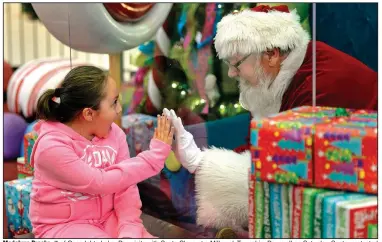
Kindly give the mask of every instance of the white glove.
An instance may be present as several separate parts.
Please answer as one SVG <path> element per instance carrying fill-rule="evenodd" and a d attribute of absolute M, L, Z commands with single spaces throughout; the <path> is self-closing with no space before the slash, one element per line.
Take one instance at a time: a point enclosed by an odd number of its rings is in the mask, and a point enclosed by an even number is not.
<path fill-rule="evenodd" d="M 185 167 L 190 173 L 194 173 L 198 167 L 202 159 L 202 152 L 197 146 L 193 138 L 193 135 L 184 129 L 182 122 L 180 118 L 176 116 L 174 110 L 169 110 L 165 107 L 162 113 L 167 116 L 167 118 L 171 120 L 172 124 L 175 129 L 175 138 L 176 136 L 175 145 L 175 154 L 177 158 L 184 168 Z"/>

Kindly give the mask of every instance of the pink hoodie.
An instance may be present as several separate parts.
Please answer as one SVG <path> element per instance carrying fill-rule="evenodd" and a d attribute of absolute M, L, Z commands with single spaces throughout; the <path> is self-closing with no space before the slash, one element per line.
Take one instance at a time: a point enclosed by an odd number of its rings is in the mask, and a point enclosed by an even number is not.
<path fill-rule="evenodd" d="M 31 195 L 30 212 L 30 217 L 36 237 L 41 237 L 47 231 L 55 225 L 72 222 L 105 221 L 114 211 L 118 219 L 118 230 L 119 237 L 141 238 L 147 234 L 140 218 L 141 212 L 141 202 L 136 184 L 160 172 L 172 147 L 158 140 L 152 140 L 150 144 L 150 150 L 142 152 L 136 157 L 130 159 L 125 133 L 114 123 L 108 136 L 104 139 L 94 138 L 91 142 L 77 133 L 69 127 L 61 123 L 43 121 L 38 124 L 35 129 L 40 134 L 32 151 L 31 162 L 34 167 L 34 177 Z"/>

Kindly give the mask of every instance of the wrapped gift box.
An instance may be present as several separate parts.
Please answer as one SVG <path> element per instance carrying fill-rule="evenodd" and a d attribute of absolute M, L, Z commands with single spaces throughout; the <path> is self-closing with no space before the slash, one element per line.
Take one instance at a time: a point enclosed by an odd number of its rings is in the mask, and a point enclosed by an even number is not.
<path fill-rule="evenodd" d="M 322 238 L 322 232 L 323 220 L 322 216 L 323 212 L 323 199 L 327 197 L 334 196 L 345 193 L 341 191 L 329 191 L 327 190 L 323 192 L 318 194 L 317 195 L 315 199 L 315 209 L 313 223 L 313 234 L 312 238 Z"/>
<path fill-rule="evenodd" d="M 376 226 L 377 222 L 377 196 L 361 193 L 338 191 L 300 186 L 282 184 L 278 184 L 256 181 L 252 174 L 250 186 L 249 223 L 250 238 L 287 238 L 376 238 L 377 234 Z"/>
<path fill-rule="evenodd" d="M 373 238 L 377 239 L 378 237 L 378 227 L 377 223 L 373 224 L 374 223 L 370 223 L 368 226 L 368 234 L 367 238 Z"/>
<path fill-rule="evenodd" d="M 263 186 L 264 194 L 264 206 L 263 225 L 263 230 L 264 238 L 272 238 L 272 234 L 271 217 L 270 210 L 271 212 L 270 203 L 270 196 L 269 198 L 270 191 L 269 184 L 266 182 L 262 182 Z M 256 195 L 258 199 L 260 199 L 262 198 L 257 195 Z"/>
<path fill-rule="evenodd" d="M 30 163 L 32 151 L 34 145 L 38 137 L 38 136 L 37 132 L 33 131 L 26 134 L 25 133 L 24 140 L 24 158 L 23 162 L 20 158 L 20 162 L 18 159 L 17 166 L 18 174 L 18 178 L 22 178 L 30 176 L 33 176 L 33 168 Z"/>
<path fill-rule="evenodd" d="M 31 176 L 33 176 L 33 169 L 29 164 L 25 162 L 25 157 L 20 157 L 18 158 L 17 159 L 17 167 L 18 179 L 22 179 Z"/>
<path fill-rule="evenodd" d="M 371 120 L 375 120 L 376 121 L 378 117 L 378 113 L 376 111 L 366 110 L 353 110 L 353 113 L 351 115 L 352 118 L 365 119 Z"/>
<path fill-rule="evenodd" d="M 377 151 L 377 119 L 369 117 L 374 114 L 364 115 L 359 112 L 347 118 L 341 118 L 329 123 L 316 125 L 316 133 L 314 141 L 315 147 L 314 163 L 315 181 L 315 185 L 319 187 L 339 189 L 371 193 L 377 193 L 377 166 L 378 162 Z"/>
<path fill-rule="evenodd" d="M 254 175 L 251 175 L 250 189 L 249 198 L 250 196 L 249 209 L 249 238 L 272 238 L 271 222 L 270 209 L 270 201 L 269 197 L 270 193 L 269 188 L 269 184 L 266 182 L 262 182 L 256 181 Z"/>
<path fill-rule="evenodd" d="M 248 212 L 249 212 L 248 216 L 248 220 L 249 224 L 248 229 L 249 238 L 260 238 L 262 237 L 257 237 L 257 234 L 255 234 L 255 230 L 256 230 L 255 226 L 255 222 L 257 222 L 262 223 L 262 219 L 258 220 L 256 220 L 256 216 L 257 214 L 255 210 L 259 208 L 258 207 L 262 205 L 262 201 L 258 204 L 256 203 L 255 194 L 255 190 L 257 185 L 254 179 L 254 178 L 253 174 L 249 171 L 249 198 L 248 202 L 249 206 L 248 208 L 249 208 Z"/>
<path fill-rule="evenodd" d="M 9 181 L 4 183 L 5 189 L 6 212 L 7 220 L 8 227 L 9 237 L 12 238 L 16 235 L 20 235 L 25 234 L 32 232 L 32 226 L 28 217 L 29 211 L 30 195 L 32 184 L 32 177 L 26 177 L 28 178 Z"/>
<path fill-rule="evenodd" d="M 270 222 L 272 230 L 271 232 L 272 238 L 290 238 L 290 224 L 289 194 L 288 196 L 289 185 L 281 184 L 269 183 L 269 196 L 270 218 Z"/>
<path fill-rule="evenodd" d="M 272 182 L 298 184 L 313 184 L 313 143 L 314 125 L 319 122 L 330 122 L 330 117 L 335 117 L 335 110 L 330 108 L 319 111 L 319 109 L 309 109 L 309 107 L 303 107 L 283 112 L 272 117 L 260 120 L 253 120 L 251 123 L 251 143 L 252 165 L 254 167 L 256 178 L 260 180 Z"/>
<path fill-rule="evenodd" d="M 141 152 L 148 149 L 151 140 L 154 134 L 154 130 L 156 126 L 157 121 L 157 117 L 152 116 L 143 114 L 130 114 L 122 117 L 122 127 L 126 135 L 127 140 L 131 157 L 135 157 L 137 155 Z"/>
<path fill-rule="evenodd" d="M 291 218 L 291 238 L 313 238 L 314 232 L 315 205 L 315 201 L 318 194 L 325 192 L 325 190 L 313 188 L 309 188 L 300 186 L 290 186 L 289 193 L 289 202 Z"/>
<path fill-rule="evenodd" d="M 271 117 L 260 120 L 252 120 L 251 125 L 251 143 L 252 165 L 257 180 L 281 183 L 312 185 L 319 184 L 319 187 L 347 189 L 355 191 L 376 193 L 376 172 L 377 166 L 376 162 L 377 146 L 376 138 L 377 132 L 376 121 L 377 113 L 363 110 L 350 110 L 341 108 L 319 107 L 312 107 L 304 106 L 277 114 Z M 350 177 L 346 174 L 330 174 L 333 170 L 328 169 L 332 167 L 344 167 L 346 173 L 354 166 L 353 173 L 357 173 L 356 183 L 354 176 Z M 346 156 L 347 161 L 351 160 L 350 164 L 343 164 L 342 160 Z M 330 156 L 330 162 L 326 162 L 326 156 Z M 365 181 L 370 182 L 368 186 Z"/>
<path fill-rule="evenodd" d="M 349 201 L 339 202 L 336 207 L 336 225 L 335 238 L 368 238 L 368 226 L 378 223 L 378 218 L 377 214 L 378 210 L 378 199 L 376 196 L 363 199 L 347 200 Z"/>
<path fill-rule="evenodd" d="M 336 221 L 339 215 L 337 213 L 337 209 L 336 209 L 338 204 L 345 201 L 361 199 L 367 198 L 368 196 L 364 194 L 354 193 L 343 193 L 345 194 L 341 194 L 334 196 L 325 197 L 322 202 L 323 209 L 322 218 L 322 233 L 321 238 L 327 239 L 336 238 L 336 228 L 337 226 Z"/>

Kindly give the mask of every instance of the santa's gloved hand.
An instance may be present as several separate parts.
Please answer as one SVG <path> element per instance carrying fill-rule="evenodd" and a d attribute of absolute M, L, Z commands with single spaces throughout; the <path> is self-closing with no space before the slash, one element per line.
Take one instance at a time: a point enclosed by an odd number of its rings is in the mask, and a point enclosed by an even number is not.
<path fill-rule="evenodd" d="M 185 167 L 190 173 L 194 173 L 198 166 L 202 158 L 202 152 L 197 146 L 193 138 L 193 135 L 184 129 L 181 119 L 175 114 L 174 110 L 169 110 L 166 108 L 164 108 L 163 113 L 165 115 L 171 120 L 172 124 L 175 129 L 175 154 L 177 158 L 184 168 Z"/>

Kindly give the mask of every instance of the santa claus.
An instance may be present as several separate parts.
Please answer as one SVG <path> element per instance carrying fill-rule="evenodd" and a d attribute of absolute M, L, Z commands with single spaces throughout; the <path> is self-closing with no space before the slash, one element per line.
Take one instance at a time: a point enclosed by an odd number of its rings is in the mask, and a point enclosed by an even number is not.
<path fill-rule="evenodd" d="M 240 102 L 243 107 L 251 112 L 254 119 L 262 118 L 286 110 L 300 106 L 307 105 L 328 106 L 361 109 L 377 109 L 377 73 L 372 70 L 358 60 L 319 41 L 313 43 L 300 24 L 299 17 L 295 11 L 289 11 L 287 6 L 271 7 L 262 5 L 251 9 L 232 13 L 226 16 L 218 23 L 215 44 L 218 55 L 229 67 L 228 75 L 238 80 L 240 88 Z M 204 226 L 217 228 L 230 227 L 239 231 L 248 226 L 248 170 L 250 166 L 250 155 L 248 151 L 239 154 L 233 151 L 216 148 L 200 150 L 196 145 L 191 134 L 184 129 L 180 118 L 176 116 L 175 112 L 165 109 L 164 114 L 171 119 L 176 130 L 176 140 L 174 149 L 178 159 L 187 170 L 195 174 L 195 179 L 197 210 L 197 223 Z M 314 73 L 316 77 L 316 83 L 314 88 L 313 81 Z"/>

